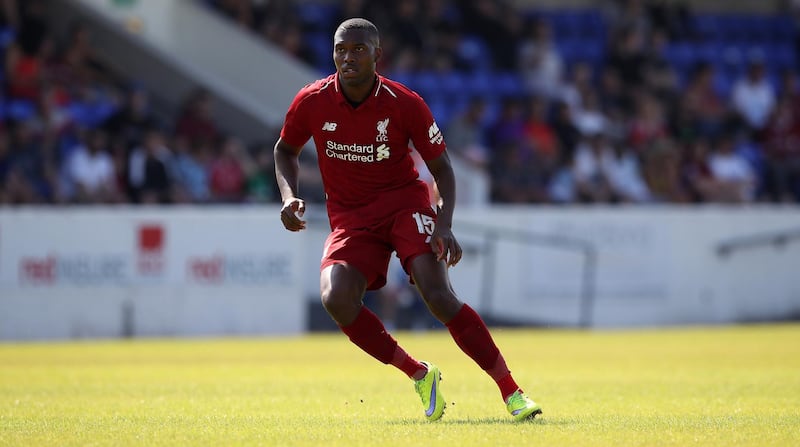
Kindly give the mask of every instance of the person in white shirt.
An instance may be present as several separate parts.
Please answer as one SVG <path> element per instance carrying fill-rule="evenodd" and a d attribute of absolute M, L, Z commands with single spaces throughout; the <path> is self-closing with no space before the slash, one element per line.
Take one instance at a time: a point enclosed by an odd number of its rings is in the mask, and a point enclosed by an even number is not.
<path fill-rule="evenodd" d="M 732 104 L 737 113 L 741 116 L 752 130 L 763 130 L 776 104 L 776 97 L 774 89 L 767 79 L 764 64 L 760 61 L 754 60 L 749 66 L 745 77 L 737 81 L 732 90 Z"/>
<path fill-rule="evenodd" d="M 116 182 L 116 172 L 113 159 L 108 150 L 108 139 L 104 130 L 96 129 L 88 132 L 84 143 L 76 147 L 68 158 L 66 175 L 74 193 L 74 199 L 80 202 L 95 203 L 114 201 L 117 196 L 118 190 Z"/>
<path fill-rule="evenodd" d="M 756 183 L 756 174 L 753 167 L 746 158 L 736 151 L 735 139 L 730 135 L 724 134 L 717 141 L 713 150 L 708 159 L 708 165 L 713 178 L 721 184 L 720 195 L 716 198 L 720 201 L 741 202 L 750 202 L 754 200 Z"/>

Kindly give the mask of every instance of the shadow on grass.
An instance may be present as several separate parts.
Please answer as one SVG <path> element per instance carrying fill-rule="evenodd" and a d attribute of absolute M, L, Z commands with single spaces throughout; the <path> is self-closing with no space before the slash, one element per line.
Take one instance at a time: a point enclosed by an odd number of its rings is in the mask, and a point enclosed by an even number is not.
<path fill-rule="evenodd" d="M 491 417 L 483 418 L 448 418 L 445 416 L 442 420 L 434 423 L 449 425 L 484 425 L 488 426 L 493 425 L 520 425 L 549 426 L 562 426 L 575 425 L 579 423 L 577 419 L 547 418 L 539 417 L 520 422 L 514 421 L 508 418 L 495 418 Z M 432 424 L 432 422 L 416 419 L 412 420 L 399 420 L 387 422 L 392 425 L 425 425 Z"/>

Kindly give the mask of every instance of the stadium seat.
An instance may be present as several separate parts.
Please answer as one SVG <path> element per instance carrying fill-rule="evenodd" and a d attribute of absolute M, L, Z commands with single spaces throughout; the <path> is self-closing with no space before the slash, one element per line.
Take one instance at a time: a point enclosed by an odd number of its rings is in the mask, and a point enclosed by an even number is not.
<path fill-rule="evenodd" d="M 413 87 L 421 96 L 426 97 L 430 95 L 442 93 L 442 80 L 439 73 L 431 71 L 422 71 L 415 74 L 414 79 L 412 83 Z"/>
<path fill-rule="evenodd" d="M 440 74 L 440 83 L 439 87 L 442 93 L 454 97 L 464 95 L 468 85 L 467 79 L 467 75 L 461 72 L 455 71 L 445 72 Z"/>
<path fill-rule="evenodd" d="M 518 96 L 524 94 L 525 90 L 524 84 L 518 73 L 514 72 L 499 72 L 496 76 L 495 81 L 493 84 L 494 94 L 503 97 Z"/>
<path fill-rule="evenodd" d="M 315 68 L 324 73 L 332 72 L 334 66 L 332 60 L 332 40 L 330 34 L 323 32 L 315 32 L 313 33 L 308 33 L 305 41 L 309 49 L 313 54 L 315 62 Z"/>
<path fill-rule="evenodd" d="M 6 113 L 8 117 L 16 121 L 27 120 L 33 117 L 36 113 L 36 106 L 32 101 L 20 99 L 13 99 L 6 103 Z"/>
<path fill-rule="evenodd" d="M 495 79 L 492 73 L 484 71 L 478 71 L 471 74 L 467 79 L 467 87 L 473 95 L 482 96 L 490 96 L 494 94 L 494 85 Z"/>
<path fill-rule="evenodd" d="M 462 59 L 477 70 L 488 70 L 492 68 L 493 60 L 491 53 L 485 41 L 478 36 L 472 35 L 463 36 L 458 49 L 459 58 Z"/>
<path fill-rule="evenodd" d="M 324 33 L 328 35 L 332 33 L 335 25 L 331 22 L 337 14 L 338 6 L 336 3 L 306 2 L 295 2 L 295 10 L 306 29 Z"/>

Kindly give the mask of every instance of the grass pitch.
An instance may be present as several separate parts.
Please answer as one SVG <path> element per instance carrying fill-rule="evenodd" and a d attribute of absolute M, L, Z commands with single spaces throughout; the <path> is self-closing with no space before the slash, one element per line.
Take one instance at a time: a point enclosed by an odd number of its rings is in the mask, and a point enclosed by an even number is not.
<path fill-rule="evenodd" d="M 324 446 L 472 446 L 537 445 L 548 446 L 792 446 L 800 445 L 800 325 L 759 326 L 599 332 L 494 329 L 493 334 L 518 382 L 543 406 L 544 416 L 525 423 L 512 422 L 491 379 L 459 351 L 446 332 L 394 334 L 412 355 L 437 363 L 444 373 L 443 392 L 449 404 L 443 419 L 435 423 L 426 422 L 411 382 L 401 372 L 370 359 L 339 334 L 270 339 L 154 340 L 63 343 L 0 344 L 0 445 L 22 446 L 229 445 Z"/>

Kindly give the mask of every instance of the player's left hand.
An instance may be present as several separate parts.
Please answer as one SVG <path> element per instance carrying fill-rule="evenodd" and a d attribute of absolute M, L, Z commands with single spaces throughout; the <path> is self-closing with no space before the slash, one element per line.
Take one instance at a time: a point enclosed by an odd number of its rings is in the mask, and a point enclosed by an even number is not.
<path fill-rule="evenodd" d="M 441 227 L 437 225 L 432 233 L 430 243 L 433 251 L 438 261 L 445 261 L 448 266 L 455 266 L 460 260 L 462 256 L 462 248 L 449 228 Z"/>

